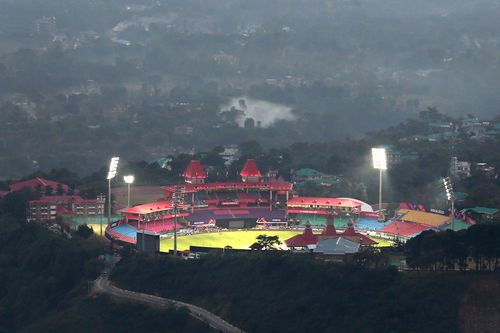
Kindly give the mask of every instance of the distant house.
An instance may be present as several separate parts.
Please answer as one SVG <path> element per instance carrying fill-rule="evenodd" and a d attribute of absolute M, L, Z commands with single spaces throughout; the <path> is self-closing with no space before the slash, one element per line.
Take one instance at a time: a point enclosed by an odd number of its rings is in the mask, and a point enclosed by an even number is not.
<path fill-rule="evenodd" d="M 402 158 L 402 155 L 400 151 L 393 145 L 383 145 L 379 147 L 385 148 L 388 166 L 389 166 L 400 163 Z"/>
<path fill-rule="evenodd" d="M 447 132 L 453 129 L 454 128 L 454 124 L 452 122 L 440 121 L 431 121 L 433 122 L 429 122 L 428 125 L 433 131 L 446 132 Z"/>
<path fill-rule="evenodd" d="M 460 212 L 468 216 L 469 216 L 475 221 L 479 223 L 495 223 L 500 222 L 500 209 L 492 208 L 476 206 L 476 207 L 464 209 Z"/>
<path fill-rule="evenodd" d="M 323 173 L 314 169 L 310 168 L 302 168 L 297 170 L 292 173 L 292 180 L 296 183 L 309 182 L 313 182 L 323 186 L 330 186 L 334 184 L 339 182 L 339 177 Z"/>
<path fill-rule="evenodd" d="M 223 147 L 224 150 L 220 153 L 218 154 L 224 159 L 225 163 L 223 163 L 227 166 L 232 165 L 230 164 L 237 160 L 239 152 L 239 149 L 237 145 L 229 145 Z"/>
<path fill-rule="evenodd" d="M 166 169 L 170 171 L 171 169 L 171 163 L 173 160 L 173 158 L 171 157 L 161 157 L 152 161 L 151 163 L 155 163 L 159 165 L 161 168 Z"/>
<path fill-rule="evenodd" d="M 488 165 L 487 163 L 481 162 L 480 163 L 476 163 L 476 172 L 481 175 L 485 177 L 491 178 L 495 178 L 496 176 L 495 171 L 495 167 L 493 166 Z"/>
<path fill-rule="evenodd" d="M 483 138 L 485 135 L 487 130 L 490 125 L 490 123 L 481 121 L 476 117 L 468 117 L 462 120 L 462 122 L 461 129 L 466 133 L 473 138 Z"/>
<path fill-rule="evenodd" d="M 46 179 L 38 177 L 36 178 L 30 179 L 14 183 L 10 185 L 10 189 L 12 192 L 19 191 L 25 188 L 29 188 L 35 192 L 39 191 L 44 194 L 47 190 L 47 187 L 51 189 L 54 195 L 60 187 L 64 193 L 68 193 L 70 191 L 70 187 L 68 185 L 51 180 Z"/>
<path fill-rule="evenodd" d="M 454 177 L 463 178 L 467 178 L 471 176 L 471 163 L 467 161 L 459 161 L 456 157 L 452 157 L 450 167 L 450 172 Z"/>
<path fill-rule="evenodd" d="M 456 134 L 452 131 L 444 131 L 446 132 L 437 133 L 433 133 L 426 135 L 417 135 L 413 137 L 415 141 L 424 141 L 435 142 L 450 138 L 454 136 Z"/>
<path fill-rule="evenodd" d="M 305 181 L 309 181 L 324 178 L 325 174 L 314 169 L 310 168 L 302 168 L 300 169 L 299 169 L 293 173 L 293 180 L 299 182 Z"/>
<path fill-rule="evenodd" d="M 55 34 L 57 29 L 57 25 L 56 18 L 54 17 L 44 17 L 46 16 L 39 18 L 35 21 L 36 28 L 36 32 L 39 34 L 53 35 Z"/>

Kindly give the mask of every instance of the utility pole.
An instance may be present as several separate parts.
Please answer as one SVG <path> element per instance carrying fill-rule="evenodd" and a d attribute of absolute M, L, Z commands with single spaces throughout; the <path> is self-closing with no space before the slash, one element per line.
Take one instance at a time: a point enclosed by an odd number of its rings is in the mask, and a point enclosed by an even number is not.
<path fill-rule="evenodd" d="M 177 255 L 177 214 L 178 216 L 180 206 L 184 203 L 185 187 L 184 187 L 180 185 L 174 185 L 174 189 L 173 193 L 172 200 L 174 215 L 174 257 L 178 256 Z"/>
<path fill-rule="evenodd" d="M 452 181 L 450 177 L 447 177 L 442 179 L 446 195 L 448 201 L 451 202 L 451 226 L 453 231 L 454 229 L 454 209 L 455 211 L 454 202 L 455 198 L 454 197 L 454 193 Z"/>
<path fill-rule="evenodd" d="M 109 169 L 107 177 L 108 183 L 108 225 L 112 224 L 111 223 L 111 181 L 116 175 L 119 162 L 119 157 L 112 157 L 112 158 L 109 165 Z"/>

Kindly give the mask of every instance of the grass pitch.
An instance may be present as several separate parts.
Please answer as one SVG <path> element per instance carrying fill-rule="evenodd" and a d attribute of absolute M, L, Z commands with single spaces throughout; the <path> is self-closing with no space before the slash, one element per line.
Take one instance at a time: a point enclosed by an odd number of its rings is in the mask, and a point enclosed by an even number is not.
<path fill-rule="evenodd" d="M 293 236 L 301 233 L 301 231 L 289 231 L 267 230 L 247 230 L 245 231 L 231 231 L 207 233 L 179 236 L 177 239 L 178 250 L 189 250 L 189 246 L 198 246 L 222 248 L 226 246 L 230 246 L 234 249 L 248 249 L 250 245 L 256 242 L 256 236 L 263 234 L 273 236 L 277 235 L 284 246 L 284 241 Z M 161 239 L 160 248 L 160 252 L 168 252 L 169 250 L 173 250 L 173 238 Z"/>
<path fill-rule="evenodd" d="M 189 250 L 189 246 L 196 246 L 222 248 L 226 246 L 230 246 L 234 249 L 249 249 L 249 246 L 256 242 L 256 236 L 263 234 L 270 236 L 279 236 L 279 240 L 283 243 L 281 247 L 286 249 L 284 241 L 298 234 L 302 234 L 302 231 L 262 230 L 246 230 L 244 231 L 231 231 L 197 234 L 180 236 L 177 238 L 178 250 Z M 161 240 L 160 245 L 160 252 L 168 252 L 169 250 L 173 250 L 173 238 L 166 238 Z M 392 245 L 392 242 L 386 240 L 375 238 L 371 238 L 380 243 L 377 246 L 383 247 Z"/>
<path fill-rule="evenodd" d="M 87 226 L 91 228 L 97 236 L 100 236 L 100 224 L 88 224 Z M 107 220 L 102 226 L 102 230 L 103 236 L 104 236 L 106 225 L 107 227 Z"/>

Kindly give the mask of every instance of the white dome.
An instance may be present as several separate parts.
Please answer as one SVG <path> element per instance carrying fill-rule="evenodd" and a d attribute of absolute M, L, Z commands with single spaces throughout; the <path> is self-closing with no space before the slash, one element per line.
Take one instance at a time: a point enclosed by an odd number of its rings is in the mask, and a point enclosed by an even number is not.
<path fill-rule="evenodd" d="M 361 211 L 364 212 L 372 212 L 374 211 L 371 205 L 370 205 L 365 202 L 361 201 L 357 199 L 349 198 L 337 198 L 340 200 L 350 200 L 355 202 L 359 204 L 361 204 Z"/>

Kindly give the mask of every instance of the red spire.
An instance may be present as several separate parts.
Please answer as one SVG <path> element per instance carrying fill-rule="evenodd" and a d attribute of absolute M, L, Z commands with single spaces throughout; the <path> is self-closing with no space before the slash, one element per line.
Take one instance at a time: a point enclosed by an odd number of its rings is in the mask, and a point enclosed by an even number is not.
<path fill-rule="evenodd" d="M 199 161 L 197 160 L 191 160 L 186 169 L 182 175 L 184 177 L 187 179 L 196 179 L 194 180 L 202 179 L 206 179 L 207 175 L 203 167 Z"/>
<path fill-rule="evenodd" d="M 285 242 L 288 247 L 305 247 L 309 245 L 317 244 L 318 240 L 318 235 L 313 234 L 312 230 L 308 221 L 304 230 L 303 234 L 297 235 L 294 236 L 289 239 L 288 238 Z"/>
<path fill-rule="evenodd" d="M 332 225 L 326 225 L 322 233 L 322 236 L 338 236 L 337 232 L 334 226 Z"/>
<path fill-rule="evenodd" d="M 248 159 L 245 163 L 240 173 L 240 176 L 244 178 L 253 177 L 262 177 L 261 173 L 258 168 L 257 165 L 256 161 L 253 159 Z"/>
<path fill-rule="evenodd" d="M 322 236 L 332 237 L 333 236 L 338 236 L 337 232 L 334 226 L 334 219 L 333 214 L 329 214 L 327 217 L 326 224 L 324 229 L 322 233 Z"/>
<path fill-rule="evenodd" d="M 357 233 L 352 225 L 351 225 L 347 227 L 344 232 L 343 235 L 348 236 L 355 236 L 359 233 Z"/>
<path fill-rule="evenodd" d="M 342 236 L 360 243 L 362 245 L 370 245 L 377 244 L 377 242 L 366 236 L 360 233 L 355 231 L 354 227 L 350 224 L 345 230 L 343 234 L 341 234 Z"/>

